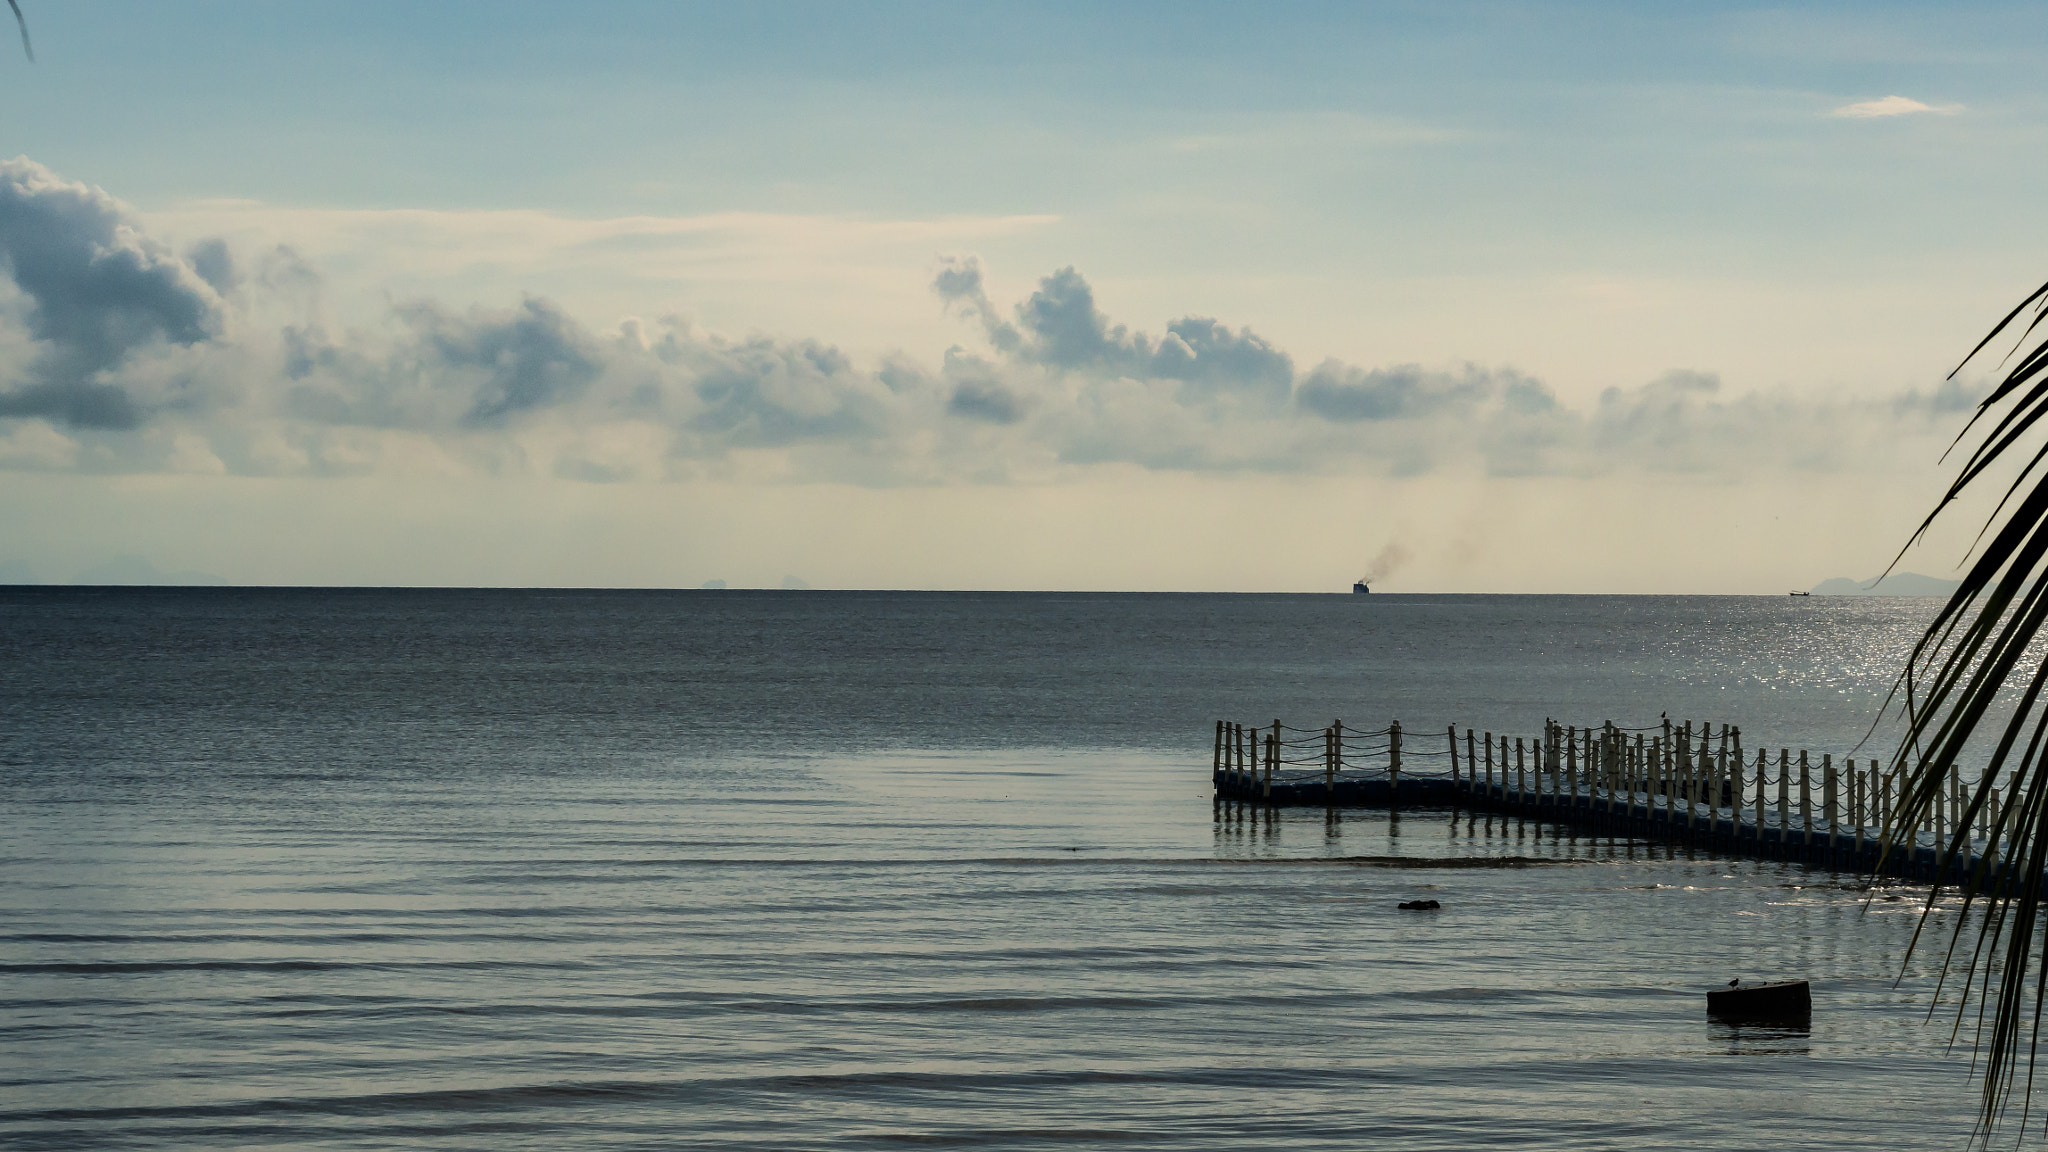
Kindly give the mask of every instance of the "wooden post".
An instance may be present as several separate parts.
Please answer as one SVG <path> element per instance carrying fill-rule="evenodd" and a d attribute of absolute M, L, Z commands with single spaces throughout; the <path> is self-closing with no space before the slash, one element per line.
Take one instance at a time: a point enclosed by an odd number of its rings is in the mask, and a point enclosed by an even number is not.
<path fill-rule="evenodd" d="M 1827 832 L 1831 843 L 1835 834 L 1835 754 L 1831 752 L 1821 752 L 1821 820 L 1827 823 Z"/>
<path fill-rule="evenodd" d="M 1599 762 L 1608 767 L 1608 786 L 1615 791 L 1626 791 L 1630 786 L 1630 766 L 1623 746 L 1614 740 L 1614 722 L 1610 719 L 1603 719 L 1599 724 Z"/>
<path fill-rule="evenodd" d="M 1802 749 L 1799 759 L 1799 808 L 1804 834 L 1804 842 L 1809 846 L 1812 842 L 1812 823 L 1809 762 L 1807 750 Z"/>
<path fill-rule="evenodd" d="M 1757 844 L 1760 850 L 1763 840 L 1763 830 L 1765 825 L 1766 797 L 1768 774 L 1768 758 L 1766 749 L 1760 748 L 1756 769 L 1756 794 L 1754 807 Z"/>
<path fill-rule="evenodd" d="M 1524 739 L 1516 736 L 1515 744 L 1516 786 L 1519 801 L 1526 802 L 1527 782 L 1524 754 Z M 1505 754 L 1505 742 L 1502 750 Z"/>
<path fill-rule="evenodd" d="M 1723 725 L 1720 741 L 1720 760 L 1714 760 L 1714 725 L 1700 723 L 1700 754 L 1694 758 L 1700 767 L 1700 807 L 1706 822 L 1706 835 L 1714 835 L 1714 818 L 1720 815 L 1720 769 L 1724 769 L 1729 758 L 1729 738 L 1725 738 L 1730 729 Z"/>
<path fill-rule="evenodd" d="M 1274 718 L 1274 733 L 1266 739 L 1266 799 L 1274 798 L 1274 765 L 1280 756 L 1280 722 Z"/>
<path fill-rule="evenodd" d="M 1781 748 L 1778 767 L 1779 771 L 1779 781 L 1777 803 L 1777 814 L 1781 845 L 1789 844 L 1790 818 L 1791 809 L 1789 794 L 1791 775 L 1789 750 Z"/>
<path fill-rule="evenodd" d="M 1473 730 L 1468 727 L 1466 737 L 1466 765 L 1468 780 L 1475 786 L 1478 782 L 1478 762 L 1475 754 Z M 1468 792 L 1474 789 L 1468 788 Z"/>
<path fill-rule="evenodd" d="M 1684 806 L 1684 825 L 1689 832 L 1695 827 L 1696 804 L 1703 763 L 1693 752 L 1691 722 L 1686 722 L 1682 741 L 1680 770 L 1681 774 L 1680 788 Z"/>
<path fill-rule="evenodd" d="M 1725 786 L 1729 765 L 1729 726 L 1723 723 L 1719 743 L 1714 798 L 1717 818 L 1722 798 L 1726 795 Z"/>
<path fill-rule="evenodd" d="M 1578 794 L 1578 780 L 1577 767 L 1574 756 L 1570 755 L 1568 751 L 1564 761 L 1564 768 L 1566 785 L 1572 799 L 1570 803 L 1575 807 Z"/>
<path fill-rule="evenodd" d="M 1867 831 L 1873 824 L 1875 810 L 1873 785 L 1877 782 L 1876 768 L 1877 760 L 1871 759 L 1869 771 L 1854 771 L 1852 762 L 1852 774 L 1856 780 L 1857 828 L 1856 834 L 1858 858 L 1860 863 L 1866 847 Z"/>
<path fill-rule="evenodd" d="M 1457 743 L 1454 723 L 1448 730 L 1448 743 L 1451 772 L 1451 778 L 1455 788 L 1459 776 Z"/>
<path fill-rule="evenodd" d="M 1709 836 L 1717 834 L 1719 810 L 1725 797 L 1730 794 L 1726 786 L 1730 764 L 1726 737 L 1726 726 L 1724 725 L 1721 745 L 1717 752 L 1717 759 L 1710 790 L 1708 809 Z"/>
<path fill-rule="evenodd" d="M 1675 769 L 1679 777 L 1679 786 L 1685 809 L 1684 825 L 1688 830 L 1692 827 L 1693 805 L 1693 790 L 1697 776 L 1697 768 L 1692 756 L 1692 724 L 1688 721 L 1683 725 L 1678 747 L 1674 750 L 1676 757 Z"/>
<path fill-rule="evenodd" d="M 1337 729 L 1326 727 L 1323 731 L 1323 801 L 1327 804 L 1334 804 L 1337 799 Z"/>
<path fill-rule="evenodd" d="M 1949 778 L 1953 817 L 1952 823 L 1964 840 L 1968 841 L 1965 817 L 1965 806 L 1958 765 L 1951 764 Z"/>
<path fill-rule="evenodd" d="M 1937 779 L 1932 799 L 1931 810 L 1932 819 L 1933 847 L 1938 857 L 1946 839 L 1947 828 L 1945 798 L 1943 794 L 1945 779 Z"/>
<path fill-rule="evenodd" d="M 1402 732 L 1400 722 L 1396 719 L 1391 722 L 1389 730 L 1389 756 L 1390 802 L 1398 798 L 1398 782 L 1401 766 L 1401 750 Z"/>
<path fill-rule="evenodd" d="M 1988 825 L 1985 838 L 1986 842 L 1984 854 L 1987 875 L 1993 876 L 1996 883 L 1997 861 L 1997 853 L 2001 824 L 1999 813 L 1999 791 L 1995 788 L 1988 791 L 1986 808 Z"/>
<path fill-rule="evenodd" d="M 1732 818 L 1739 827 L 1740 811 L 1743 801 L 1743 783 L 1742 779 L 1744 763 L 1741 745 L 1741 736 L 1739 725 L 1730 728 L 1731 752 L 1733 769 L 1731 807 Z"/>
<path fill-rule="evenodd" d="M 1344 750 L 1343 745 L 1344 727 L 1340 717 L 1333 722 L 1333 749 L 1334 773 L 1341 773 L 1344 767 L 1343 758 Z"/>
<path fill-rule="evenodd" d="M 1212 760 L 1212 779 L 1221 775 L 1223 768 L 1223 755 L 1225 722 L 1219 719 L 1216 723 L 1214 746 Z"/>
<path fill-rule="evenodd" d="M 1653 736 L 1650 755 L 1643 784 L 1643 790 L 1647 796 L 1646 808 L 1654 812 L 1659 806 L 1660 789 L 1666 775 L 1664 763 L 1664 746 L 1660 738 Z"/>
<path fill-rule="evenodd" d="M 1739 839 L 1739 827 L 1745 798 L 1744 771 L 1738 735 L 1730 751 L 1729 770 L 1730 783 L 1729 804 L 1731 815 L 1731 840 Z"/>
<path fill-rule="evenodd" d="M 1556 765 L 1556 747 L 1547 737 L 1544 741 L 1544 765 L 1550 766 L 1550 804 L 1556 804 L 1556 795 L 1559 795 L 1559 765 Z"/>
<path fill-rule="evenodd" d="M 1652 791 L 1657 777 L 1657 738 L 1653 736 L 1647 740 L 1637 731 L 1633 756 L 1623 756 L 1630 766 L 1630 776 L 1642 782 L 1642 791 Z M 1655 809 L 1657 802 L 1654 792 L 1648 805 Z M 1622 752 L 1628 752 L 1628 740 L 1622 740 Z"/>
<path fill-rule="evenodd" d="M 1824 753 L 1822 769 L 1823 818 L 1828 830 L 1829 843 L 1832 852 L 1836 821 L 1836 779 L 1831 754 Z"/>
<path fill-rule="evenodd" d="M 1563 730 L 1565 742 L 1565 760 L 1567 779 L 1573 781 L 1574 792 L 1576 792 L 1579 765 L 1576 726 L 1565 726 Z M 1592 791 L 1592 779 L 1590 759 L 1588 765 L 1588 793 Z"/>
<path fill-rule="evenodd" d="M 1485 733 L 1484 743 L 1485 749 L 1485 784 L 1490 793 L 1493 783 L 1493 735 L 1490 731 Z"/>

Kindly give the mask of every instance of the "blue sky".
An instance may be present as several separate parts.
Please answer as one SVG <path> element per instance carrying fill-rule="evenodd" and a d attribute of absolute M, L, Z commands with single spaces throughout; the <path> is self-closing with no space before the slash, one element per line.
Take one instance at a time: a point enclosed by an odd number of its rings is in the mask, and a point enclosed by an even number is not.
<path fill-rule="evenodd" d="M 39 58 L 0 60 L 1 155 L 26 157 L 54 180 L 105 189 L 127 223 L 174 257 L 221 238 L 243 275 L 200 303 L 218 319 L 203 340 L 124 344 L 93 386 L 127 388 L 147 417 L 133 428 L 86 428 L 25 401 L 0 418 L 0 501 L 51 524 L 0 558 L 11 570 L 64 579 L 113 555 L 237 581 L 775 583 L 786 572 L 820 586 L 1334 587 L 1394 543 L 1417 586 L 1501 590 L 1776 591 L 1883 564 L 1942 473 L 1933 464 L 1958 410 L 1939 378 L 2004 307 L 2043 277 L 2039 13 L 2018 6 L 26 4 Z M 939 545 L 1022 503 L 1052 522 L 1191 518 L 1190 506 L 1346 524 L 1313 558 L 1279 569 L 1219 562 L 1175 531 L 1143 556 L 1014 550 L 996 531 L 971 560 Z M 1667 515 L 1763 533 L 1752 555 L 1592 567 L 1554 539 L 1592 510 Z M 1220 408 L 1213 386 L 1172 367 L 1162 342 L 1182 317 L 1212 318 L 1286 357 L 1294 402 Z M 482 411 L 479 359 L 524 315 L 558 317 L 568 381 L 518 418 L 482 430 L 460 413 Z M 450 541 L 442 552 L 400 545 L 392 527 L 330 510 L 335 555 L 254 540 L 219 526 L 439 486 L 407 530 Z M 1054 355 L 1052 329 L 989 342 L 1070 266 L 1105 332 L 1128 332 L 1079 359 Z M 764 340 L 784 376 L 812 344 L 847 361 L 821 392 L 751 382 L 768 407 L 735 416 L 733 346 Z M 19 390 L 57 354 L 26 289 L 14 292 L 12 353 Z M 894 546 L 807 545 L 830 527 L 801 509 L 830 505 Z M 502 516 L 500 533 L 578 541 L 513 557 L 459 525 Z M 973 260 L 987 313 L 940 297 L 940 270 Z M 330 377 L 293 376 L 290 334 L 318 330 Z M 651 333 L 673 316 L 690 347 L 663 361 Z M 400 362 L 422 397 L 389 402 Z M 702 542 L 651 553 L 631 541 L 682 536 Z"/>

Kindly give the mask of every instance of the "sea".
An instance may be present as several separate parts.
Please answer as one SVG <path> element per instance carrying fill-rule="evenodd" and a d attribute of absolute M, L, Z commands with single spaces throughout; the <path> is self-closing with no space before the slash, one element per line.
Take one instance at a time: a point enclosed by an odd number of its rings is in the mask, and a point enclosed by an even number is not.
<path fill-rule="evenodd" d="M 1938 905 L 1918 951 L 1924 889 L 1868 886 L 1857 876 L 1452 809 L 1261 809 L 1212 799 L 1214 722 L 1379 728 L 1398 718 L 1419 766 L 1452 725 L 1534 738 L 1544 724 L 1740 724 L 1745 745 L 1871 756 L 1891 751 L 1885 700 L 1937 601 L 1887 598 L 1126 594 L 9 587 L 0 589 L 0 1140 L 5 1149 L 1779 1149 L 1963 1145 L 1975 1115 L 1971 1028 L 1935 986 L 1954 908 Z M 1783 977 L 1813 982 L 1810 1026 L 1730 1026 L 1706 1015 L 1708 988 Z"/>

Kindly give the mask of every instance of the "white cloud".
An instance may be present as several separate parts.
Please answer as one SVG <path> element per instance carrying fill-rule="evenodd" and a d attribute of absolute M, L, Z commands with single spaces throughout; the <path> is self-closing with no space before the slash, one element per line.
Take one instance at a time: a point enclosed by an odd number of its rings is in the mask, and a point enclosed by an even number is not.
<path fill-rule="evenodd" d="M 857 359 L 826 339 L 758 334 L 731 339 L 671 315 L 602 332 L 543 295 L 493 307 L 427 298 L 384 302 L 373 322 L 346 327 L 290 317 L 327 290 L 313 264 L 221 242 L 173 246 L 156 240 L 127 206 L 21 159 L 3 167 L 15 194 L 1 197 L 0 344 L 0 469 L 314 477 L 437 474 L 611 482 L 683 482 L 711 475 L 775 483 L 825 481 L 877 488 L 958 483 L 1037 483 L 1119 467 L 1166 473 L 1416 476 L 1448 472 L 1517 478 L 1652 474 L 1729 478 L 1751 468 L 1800 476 L 1878 469 L 1968 403 L 1961 395 L 1835 401 L 1727 393 L 1711 372 L 1675 371 L 1573 407 L 1547 381 L 1505 366 L 1303 363 L 1248 326 L 1184 315 L 1148 333 L 1114 319 L 1076 267 L 1052 270 L 1015 304 L 992 300 L 976 258 L 943 259 L 917 306 L 966 321 L 952 333 L 982 346 L 948 350 L 936 366 L 905 354 Z M 645 241 L 661 230 L 638 226 L 574 242 Z M 109 252 L 147 275 L 108 279 Z M 68 369 L 53 394 L 50 364 Z M 75 216 L 91 228 L 52 228 Z"/>
<path fill-rule="evenodd" d="M 1959 104 L 1935 106 L 1900 95 L 1888 95 L 1880 99 L 1849 104 L 1832 110 L 1828 115 L 1838 118 L 1873 119 L 1919 114 L 1952 115 L 1963 111 L 1963 106 Z"/>

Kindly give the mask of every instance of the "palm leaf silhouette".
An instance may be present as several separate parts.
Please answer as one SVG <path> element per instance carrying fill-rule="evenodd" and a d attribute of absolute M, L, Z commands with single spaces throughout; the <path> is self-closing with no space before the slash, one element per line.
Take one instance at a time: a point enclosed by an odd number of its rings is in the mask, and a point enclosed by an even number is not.
<path fill-rule="evenodd" d="M 18 0 L 7 0 L 17 22 L 25 53 L 29 61 L 33 62 L 34 58 L 29 33 L 24 16 L 19 6 Z"/>
<path fill-rule="evenodd" d="M 2017 470 L 1976 539 L 1966 576 L 1918 641 L 1900 678 L 1907 727 L 1889 768 L 1903 797 L 1885 834 L 1886 851 L 1896 850 L 1922 825 L 1974 735 L 1997 736 L 1953 834 L 1940 846 L 1941 869 L 1963 901 L 1942 967 L 1943 985 L 1956 984 L 1956 1035 L 1974 1012 L 1976 1050 L 1983 1063 L 1978 1135 L 1987 1139 L 2017 1098 L 2024 1125 L 2048 992 L 2048 925 L 2040 916 L 2048 848 L 2048 675 L 2035 644 L 2048 620 L 2048 449 L 2033 436 L 2048 410 L 2048 284 L 2042 285 L 1998 323 L 1958 366 L 1957 373 L 2003 336 L 2013 340 L 2002 378 L 1980 403 L 1950 452 L 1974 436 L 1973 445 L 1941 500 L 1908 541 L 1908 548 L 1972 485 L 1991 484 L 2003 465 Z M 1983 855 L 1971 866 L 1971 829 L 1982 813 L 1997 813 Z M 1938 884 L 1928 897 L 1929 914 L 1943 890 Z M 2004 793 L 2005 804 L 1992 807 L 1994 790 Z M 1914 946 L 1930 922 L 1925 912 Z"/>

